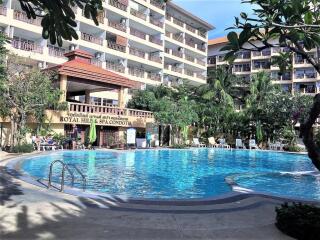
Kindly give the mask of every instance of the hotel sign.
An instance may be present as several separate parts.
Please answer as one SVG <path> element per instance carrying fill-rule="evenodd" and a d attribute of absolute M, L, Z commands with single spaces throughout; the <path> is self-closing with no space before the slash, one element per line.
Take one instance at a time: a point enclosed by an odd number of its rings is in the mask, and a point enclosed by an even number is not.
<path fill-rule="evenodd" d="M 66 113 L 65 115 L 61 115 L 60 118 L 60 123 L 72 124 L 89 125 L 90 125 L 92 119 L 94 118 L 96 121 L 96 125 L 105 126 L 116 126 L 131 127 L 132 125 L 132 121 L 127 117 L 118 116 L 112 115 L 101 115 L 95 114 L 75 113 Z"/>

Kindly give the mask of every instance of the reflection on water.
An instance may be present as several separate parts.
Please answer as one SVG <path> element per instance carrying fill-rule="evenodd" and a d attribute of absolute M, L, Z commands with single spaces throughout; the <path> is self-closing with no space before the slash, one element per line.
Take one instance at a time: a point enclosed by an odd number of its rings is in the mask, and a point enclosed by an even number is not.
<path fill-rule="evenodd" d="M 27 158 L 22 165 L 22 169 L 27 173 L 38 178 L 47 178 L 50 163 L 54 160 L 60 159 L 67 163 L 74 164 L 86 175 L 88 182 L 87 186 L 89 190 L 120 195 L 127 195 L 132 197 L 155 198 L 178 198 L 182 199 L 211 197 L 230 192 L 231 188 L 225 181 L 225 177 L 237 174 L 259 173 L 271 173 L 305 171 L 315 171 L 314 167 L 306 156 L 258 151 L 209 149 L 201 148 L 202 149 L 178 150 L 155 150 L 119 152 L 95 151 L 75 151 L 57 152 L 32 158 Z M 261 179 L 256 177 L 245 178 L 241 184 L 247 184 L 253 189 L 257 188 L 272 193 L 290 196 L 295 194 L 310 199 L 320 199 L 319 186 L 319 181 L 312 178 L 303 179 L 299 178 L 293 180 L 291 187 L 287 186 L 282 177 L 275 176 L 274 178 L 265 178 Z M 54 181 L 59 182 L 58 166 L 55 170 Z M 80 187 L 81 182 L 78 178 L 76 184 Z M 67 184 L 71 178 L 67 175 Z"/>

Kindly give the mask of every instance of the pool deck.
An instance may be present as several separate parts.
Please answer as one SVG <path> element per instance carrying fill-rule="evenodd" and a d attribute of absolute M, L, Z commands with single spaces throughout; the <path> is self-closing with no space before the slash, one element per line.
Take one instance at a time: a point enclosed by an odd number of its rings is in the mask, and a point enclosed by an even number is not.
<path fill-rule="evenodd" d="M 255 195 L 244 197 L 231 197 L 225 200 L 209 201 L 205 203 L 194 203 L 190 204 L 180 203 L 174 204 L 126 201 L 115 198 L 108 198 L 96 199 L 71 195 L 47 189 L 24 182 L 7 173 L 5 165 L 11 156 L 0 155 L 0 239 L 25 239 L 101 239 L 137 239 L 141 240 L 148 239 L 254 239 L 291 239 L 283 234 L 274 226 L 275 216 L 275 206 L 279 206 L 283 201 L 279 199 Z"/>

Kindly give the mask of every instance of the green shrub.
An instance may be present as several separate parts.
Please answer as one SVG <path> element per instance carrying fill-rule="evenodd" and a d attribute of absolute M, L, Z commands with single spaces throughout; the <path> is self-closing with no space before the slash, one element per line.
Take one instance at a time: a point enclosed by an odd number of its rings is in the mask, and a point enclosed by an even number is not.
<path fill-rule="evenodd" d="M 169 148 L 176 149 L 183 149 L 190 148 L 186 145 L 184 144 L 175 144 L 173 145 Z"/>
<path fill-rule="evenodd" d="M 15 153 L 30 153 L 34 151 L 34 147 L 33 144 L 29 144 L 23 143 L 25 144 L 18 145 L 13 147 L 12 152 Z"/>
<path fill-rule="evenodd" d="M 281 205 L 281 207 L 277 207 L 276 210 L 277 215 L 276 218 L 276 225 L 279 230 L 288 235 L 296 239 L 311 240 L 319 239 L 320 233 L 320 208 L 311 205 L 307 205 L 299 203 L 294 203 L 290 205 L 287 203 Z"/>
<path fill-rule="evenodd" d="M 289 146 L 285 146 L 284 149 L 285 151 L 294 152 L 300 152 L 304 150 L 300 147 L 296 145 L 287 145 Z"/>

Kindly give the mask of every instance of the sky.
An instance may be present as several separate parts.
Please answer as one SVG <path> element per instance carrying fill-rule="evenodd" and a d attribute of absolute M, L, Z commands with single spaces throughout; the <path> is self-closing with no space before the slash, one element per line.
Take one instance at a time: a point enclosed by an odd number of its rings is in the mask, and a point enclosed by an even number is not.
<path fill-rule="evenodd" d="M 226 28 L 233 26 L 234 22 L 234 17 L 239 16 L 241 12 L 251 13 L 251 4 L 241 4 L 241 0 L 173 0 L 174 3 L 182 7 L 197 16 L 215 26 L 215 30 L 211 31 L 209 34 L 209 39 L 220 37 L 227 35 Z"/>

